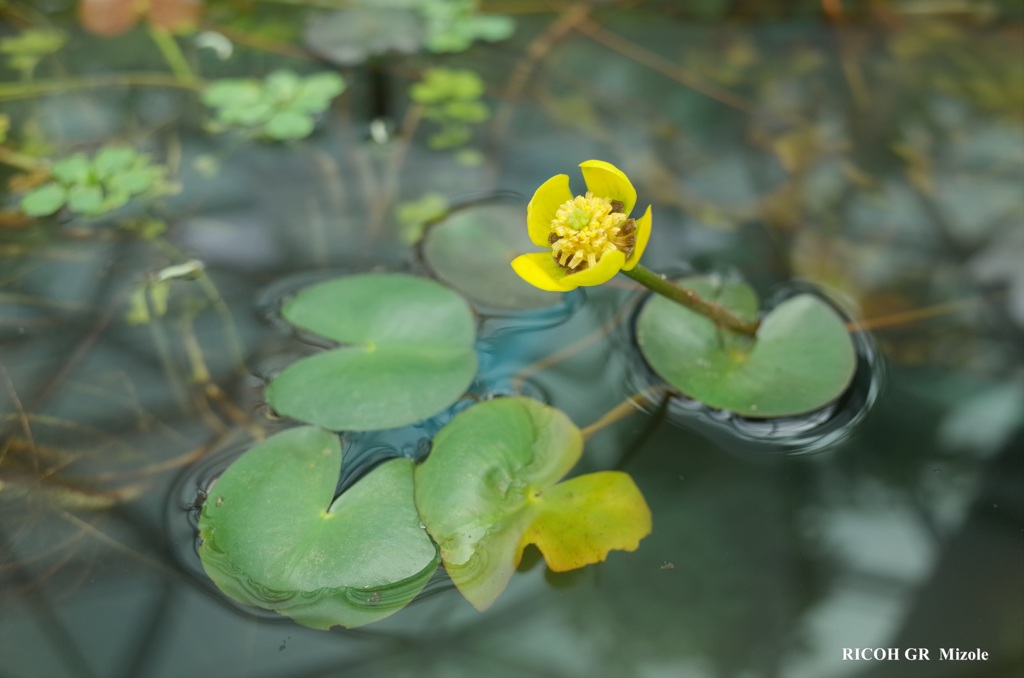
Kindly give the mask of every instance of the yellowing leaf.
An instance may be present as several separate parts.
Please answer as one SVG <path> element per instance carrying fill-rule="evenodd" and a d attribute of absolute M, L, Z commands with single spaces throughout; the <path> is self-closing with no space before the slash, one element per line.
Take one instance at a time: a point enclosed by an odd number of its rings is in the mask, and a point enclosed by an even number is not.
<path fill-rule="evenodd" d="M 540 504 L 540 513 L 523 535 L 516 560 L 517 566 L 524 548 L 529 544 L 535 544 L 543 554 L 550 570 L 562 572 L 604 561 L 611 550 L 635 551 L 640 540 L 652 532 L 651 513 L 640 491 L 630 476 L 617 470 L 584 475 L 561 483 L 542 493 L 537 500 Z"/>
<path fill-rule="evenodd" d="M 439 546 L 444 567 L 463 596 L 479 610 L 486 610 L 509 584 L 527 543 L 538 543 L 552 570 L 563 571 L 602 561 L 612 549 L 634 550 L 651 528 L 650 513 L 635 484 L 622 472 L 601 472 L 557 483 L 580 458 L 583 446 L 582 434 L 565 413 L 529 398 L 507 397 L 478 403 L 455 416 L 435 437 L 432 452 L 415 471 L 415 502 L 425 528 Z"/>

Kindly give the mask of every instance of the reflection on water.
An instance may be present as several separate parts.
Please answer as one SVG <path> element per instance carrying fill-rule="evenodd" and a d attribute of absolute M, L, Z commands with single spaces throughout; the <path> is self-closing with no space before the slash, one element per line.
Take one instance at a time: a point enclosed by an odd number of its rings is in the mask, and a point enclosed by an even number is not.
<path fill-rule="evenodd" d="M 1 39 L 56 25 L 64 32 L 55 53 L 42 44 L 0 63 L 0 161 L 5 193 L 0 211 L 0 674 L 21 678 L 112 676 L 637 676 L 936 677 L 1024 675 L 1024 601 L 1021 283 L 1024 147 L 1020 9 L 1002 4 L 877 2 L 854 11 L 854 3 L 573 3 L 555 11 L 541 3 L 482 3 L 487 11 L 516 13 L 513 38 L 450 54 L 390 55 L 341 71 L 349 86 L 307 139 L 285 144 L 204 132 L 208 114 L 181 69 L 207 79 L 323 70 L 301 43 L 310 3 L 203 2 L 203 33 L 176 37 L 181 62 L 147 17 L 126 16 L 127 34 L 103 39 L 77 26 L 73 1 L 31 2 L 0 2 Z M 655 270 L 739 271 L 759 290 L 791 290 L 803 279 L 858 309 L 858 368 L 853 388 L 834 405 L 805 417 L 761 423 L 711 411 L 682 398 L 626 401 L 657 382 L 631 345 L 630 330 L 641 295 L 627 280 L 563 296 L 557 305 L 525 313 L 478 307 L 480 375 L 460 409 L 476 399 L 523 393 L 553 404 L 592 431 L 579 472 L 622 467 L 634 477 L 652 509 L 655 529 L 638 550 L 566 577 L 527 563 L 494 609 L 477 614 L 439 573 L 420 600 L 381 624 L 351 632 L 315 633 L 262 610 L 240 609 L 211 586 L 195 554 L 195 516 L 202 494 L 230 461 L 277 425 L 261 402 L 264 381 L 300 353 L 318 350 L 278 321 L 279 302 L 303 285 L 352 270 L 428 271 L 421 252 L 406 245 L 398 209 L 433 193 L 469 212 L 481 196 L 517 195 L 520 210 L 540 182 L 589 158 L 605 158 L 625 170 L 656 215 L 645 262 Z M 32 160 L 94 149 L 113 140 L 149 152 L 183 186 L 180 194 L 113 219 L 88 220 L 68 214 L 37 223 L 19 214 L 17 195 L 46 179 Z M 490 119 L 469 124 L 469 142 L 451 150 L 427 146 L 444 125 L 413 113 L 407 90 L 432 66 L 472 69 L 483 78 Z M 346 436 L 343 488 L 384 458 L 423 455 L 451 412 L 405 430 Z M 980 648 L 993 658 L 985 664 L 843 663 L 844 647 Z M 159 272 L 191 260 L 204 262 L 204 277 L 172 280 L 154 297 Z M 145 289 L 154 323 L 130 324 L 125 315 L 136 292 Z M 394 134 L 372 140 L 371 119 L 394 120 Z"/>

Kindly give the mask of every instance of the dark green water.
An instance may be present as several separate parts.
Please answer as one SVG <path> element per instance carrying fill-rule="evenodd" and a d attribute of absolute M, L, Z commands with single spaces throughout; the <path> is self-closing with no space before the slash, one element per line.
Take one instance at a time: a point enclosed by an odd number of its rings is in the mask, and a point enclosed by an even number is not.
<path fill-rule="evenodd" d="M 885 2 L 828 20 L 815 2 L 796 10 L 775 3 L 602 3 L 554 13 L 542 2 L 484 4 L 517 20 L 512 38 L 453 54 L 389 55 L 370 65 L 332 66 L 303 47 L 304 3 L 210 2 L 199 32 L 177 38 L 188 67 L 204 79 L 263 75 L 280 66 L 303 72 L 337 69 L 349 84 L 310 137 L 288 144 L 206 132 L 207 111 L 188 87 L 143 84 L 137 73 L 169 75 L 169 65 L 143 25 L 112 39 L 90 35 L 75 23 L 72 2 L 0 2 L 3 37 L 48 24 L 66 31 L 66 43 L 24 79 L 16 67 L 2 70 L 0 110 L 11 121 L 2 157 L 4 182 L 24 174 L 12 153 L 54 157 L 116 141 L 133 145 L 167 166 L 182 190 L 143 209 L 130 206 L 110 219 L 88 220 L 63 213 L 37 222 L 20 217 L 17 181 L 0 208 L 0 677 L 451 676 L 903 678 L 1024 676 L 1024 133 L 1024 25 L 1014 8 L 976 4 Z M 645 264 L 656 271 L 741 273 L 769 301 L 800 285 L 814 286 L 871 331 L 856 334 L 862 364 L 852 393 L 821 415 L 768 425 L 727 417 L 682 401 L 652 405 L 593 435 L 579 472 L 618 468 L 630 472 L 651 507 L 654 529 L 637 550 L 570 574 L 551 575 L 540 561 L 518 574 L 493 609 L 479 614 L 443 578 L 435 578 L 422 598 L 384 622 L 352 631 L 313 632 L 276 615 L 237 607 L 211 586 L 196 555 L 194 506 L 202 490 L 269 420 L 261 399 L 264 380 L 310 348 L 274 319 L 276 301 L 311 281 L 367 270 L 430 271 L 407 243 L 395 208 L 434 192 L 470 211 L 521 211 L 539 183 L 592 157 L 616 163 L 656 212 Z M 548 401 L 585 427 L 655 379 L 634 348 L 631 329 L 639 291 L 621 278 L 543 311 L 497 313 L 480 307 L 478 395 L 523 393 Z M 483 79 L 490 119 L 472 125 L 469 143 L 450 151 L 429 148 L 436 121 L 411 119 L 408 89 L 431 66 L 474 69 Z M 159 272 L 195 260 L 207 277 L 172 281 L 167 315 L 146 326 L 126 322 L 132 290 Z M 346 437 L 347 448 L 360 462 L 421 452 L 442 418 L 416 428 Z M 844 648 L 899 648 L 900 661 L 843 661 Z M 159 216 L 168 231 L 150 240 L 117 224 Z M 988 652 L 987 661 L 940 661 L 942 648 Z M 909 661 L 909 648 L 930 649 L 930 662 Z M 549 365 L 537 363 L 572 345 L 580 349 Z M 103 81 L 110 73 L 137 75 L 128 85 Z"/>

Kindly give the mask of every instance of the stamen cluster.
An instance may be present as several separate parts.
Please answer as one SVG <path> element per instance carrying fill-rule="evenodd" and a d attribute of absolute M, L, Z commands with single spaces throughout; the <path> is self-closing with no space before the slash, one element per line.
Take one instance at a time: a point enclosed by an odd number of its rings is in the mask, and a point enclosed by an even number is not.
<path fill-rule="evenodd" d="M 559 207 L 551 224 L 551 233 L 548 238 L 556 262 L 572 274 L 597 265 L 603 255 L 615 251 L 622 251 L 627 258 L 635 248 L 635 221 L 626 217 L 621 202 L 593 196 L 590 191 L 583 196 L 577 196 Z"/>

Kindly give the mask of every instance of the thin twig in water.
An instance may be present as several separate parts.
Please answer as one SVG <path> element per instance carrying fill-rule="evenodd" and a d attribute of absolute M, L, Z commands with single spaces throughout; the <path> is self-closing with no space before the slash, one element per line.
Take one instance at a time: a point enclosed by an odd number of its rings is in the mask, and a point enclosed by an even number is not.
<path fill-rule="evenodd" d="M 669 390 L 663 386 L 654 386 L 633 394 L 607 412 L 594 422 L 581 430 L 584 440 L 588 440 L 599 431 L 642 409 L 643 404 L 652 402 L 657 397 L 663 396 Z"/>
<path fill-rule="evenodd" d="M 623 55 L 656 71 L 705 96 L 725 105 L 748 114 L 755 113 L 754 105 L 739 95 L 713 84 L 705 82 L 657 54 L 606 30 L 591 19 L 579 23 L 577 27 L 585 35 Z"/>
<path fill-rule="evenodd" d="M 39 461 L 36 452 L 36 445 L 31 426 L 27 414 L 17 393 L 6 367 L 0 363 L 0 372 L 2 372 L 6 386 L 24 435 L 32 452 L 31 456 L 33 469 L 37 474 L 39 471 Z M 6 445 L 0 455 L 0 462 L 2 462 L 7 450 Z"/>
<path fill-rule="evenodd" d="M 856 332 L 910 324 L 922 320 L 947 315 L 976 307 L 983 298 L 973 297 L 952 302 L 899 312 L 883 316 L 846 323 L 847 331 Z M 984 296 L 984 300 L 988 300 L 997 295 Z"/>
<path fill-rule="evenodd" d="M 63 94 L 78 90 L 111 87 L 155 87 L 178 88 L 193 90 L 200 90 L 204 85 L 201 80 L 185 81 L 172 75 L 163 73 L 126 73 L 124 74 L 100 74 L 86 78 L 74 78 L 55 80 L 46 80 L 20 83 L 0 84 L 0 101 L 14 100 L 46 95 Z"/>
<path fill-rule="evenodd" d="M 568 6 L 551 25 L 527 47 L 525 54 L 514 69 L 502 96 L 503 104 L 496 114 L 492 128 L 495 139 L 499 140 L 503 138 L 512 114 L 512 104 L 520 98 L 524 89 L 541 62 L 554 47 L 570 32 L 589 16 L 592 6 L 585 1 Z"/>

